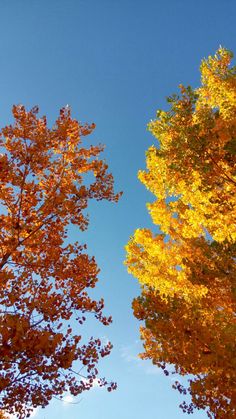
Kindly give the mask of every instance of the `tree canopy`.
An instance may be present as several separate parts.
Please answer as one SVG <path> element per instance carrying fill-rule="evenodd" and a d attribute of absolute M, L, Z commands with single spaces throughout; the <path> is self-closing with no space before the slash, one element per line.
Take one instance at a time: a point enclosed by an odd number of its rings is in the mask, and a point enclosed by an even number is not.
<path fill-rule="evenodd" d="M 127 270 L 136 277 L 142 286 L 142 294 L 133 301 L 134 315 L 145 323 L 141 328 L 141 337 L 145 343 L 142 358 L 149 358 L 168 375 L 170 371 L 188 377 L 189 386 L 178 381 L 173 385 L 183 394 L 191 394 L 191 404 L 184 402 L 181 407 L 190 414 L 195 409 L 206 409 L 209 418 L 234 418 L 236 405 L 235 348 L 236 234 L 236 68 L 231 66 L 232 53 L 221 47 L 214 56 L 203 60 L 201 67 L 201 86 L 196 89 L 180 85 L 180 94 L 168 98 L 169 110 L 157 112 L 157 118 L 149 123 L 148 128 L 157 140 L 156 144 L 150 147 L 147 153 L 147 170 L 139 172 L 139 179 L 155 197 L 155 201 L 147 205 L 154 224 L 160 228 L 161 234 L 145 229 L 138 229 L 127 245 Z"/>
<path fill-rule="evenodd" d="M 1 392 L 0 407 L 4 412 L 17 414 L 19 418 L 24 418 L 36 406 L 46 406 L 53 396 L 62 397 L 64 391 L 69 391 L 73 396 L 92 388 L 95 380 L 110 390 L 117 385 L 99 377 L 97 366 L 100 357 L 108 355 L 111 349 L 111 343 L 105 344 L 98 338 L 93 337 L 87 342 L 82 339 L 81 331 L 87 315 L 92 314 L 101 324 L 108 325 L 112 319 L 103 315 L 104 300 L 95 301 L 89 296 L 88 289 L 95 287 L 99 270 L 94 259 L 86 253 L 86 246 L 78 242 L 70 243 L 67 233 L 68 226 L 74 224 L 82 231 L 88 227 L 88 219 L 85 213 L 89 200 L 105 200 L 117 202 L 120 195 L 113 192 L 113 177 L 108 171 L 107 165 L 99 156 L 103 150 L 102 146 L 86 146 L 84 137 L 94 131 L 95 125 L 80 124 L 77 120 L 72 119 L 69 107 L 63 108 L 52 129 L 48 128 L 46 117 L 39 118 L 37 106 L 28 112 L 23 106 L 13 106 L 14 124 L 1 129 L 0 148 L 0 205 L 1 210 L 0 255 L 0 337 L 1 341 L 0 354 L 0 388 Z"/>

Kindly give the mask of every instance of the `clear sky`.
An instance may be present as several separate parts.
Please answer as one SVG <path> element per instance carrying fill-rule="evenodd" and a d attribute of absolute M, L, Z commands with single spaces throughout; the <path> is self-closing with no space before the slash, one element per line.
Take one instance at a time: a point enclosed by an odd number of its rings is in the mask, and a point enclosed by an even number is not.
<path fill-rule="evenodd" d="M 150 363 L 138 360 L 137 355 L 141 350 L 139 339 L 139 322 L 132 316 L 131 301 L 139 292 L 137 281 L 127 274 L 123 262 L 125 256 L 124 245 L 137 227 L 153 227 L 144 205 L 153 198 L 137 180 L 137 171 L 145 166 L 145 150 L 156 141 L 146 130 L 146 125 L 159 108 L 166 107 L 165 97 L 175 92 L 180 83 L 195 86 L 199 84 L 199 65 L 202 58 L 214 53 L 220 44 L 236 52 L 235 26 L 236 0 L 20 0 L 0 0 L 0 49 L 1 53 L 0 82 L 0 125 L 4 125 L 11 120 L 11 106 L 20 102 L 29 108 L 38 103 L 41 114 L 46 114 L 51 125 L 57 116 L 60 108 L 68 103 L 72 108 L 73 116 L 84 122 L 95 122 L 97 127 L 93 136 L 87 138 L 89 142 L 106 144 L 105 157 L 115 178 L 116 191 L 123 190 L 124 194 L 118 205 L 100 202 L 89 206 L 90 224 L 88 231 L 82 234 L 75 230 L 71 231 L 71 240 L 78 238 L 88 244 L 89 253 L 95 256 L 101 272 L 96 295 L 105 297 L 107 314 L 112 314 L 114 322 L 110 327 L 98 327 L 97 323 L 90 322 L 86 331 L 87 335 L 103 336 L 114 344 L 112 355 L 104 359 L 100 366 L 101 374 L 118 382 L 118 390 L 112 393 L 96 388 L 82 395 L 77 404 L 64 403 L 54 400 L 46 409 L 37 411 L 34 417 L 38 419 L 95 419 L 142 419 L 146 417 L 153 419 L 175 419 L 186 417 L 177 407 L 181 400 L 176 391 L 171 389 L 171 379 L 166 377 Z M 195 412 L 195 418 L 206 418 L 206 414 Z"/>

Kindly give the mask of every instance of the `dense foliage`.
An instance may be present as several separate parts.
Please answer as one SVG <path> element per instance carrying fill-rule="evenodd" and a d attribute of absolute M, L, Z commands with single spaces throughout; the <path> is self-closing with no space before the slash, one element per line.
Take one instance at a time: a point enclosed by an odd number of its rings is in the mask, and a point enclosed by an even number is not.
<path fill-rule="evenodd" d="M 72 223 L 84 230 L 89 223 L 84 212 L 90 199 L 116 201 L 120 196 L 113 193 L 113 176 L 107 172 L 107 164 L 98 158 L 103 146 L 84 146 L 81 139 L 93 131 L 94 126 L 82 125 L 76 120 L 72 119 L 69 108 L 63 108 L 52 130 L 48 128 L 46 118 L 39 118 L 37 107 L 27 112 L 23 106 L 13 106 L 14 124 L 1 129 L 0 148 L 0 202 L 1 206 L 0 259 L 0 341 L 0 388 L 1 392 L 0 407 L 9 413 L 17 413 L 19 418 L 25 417 L 33 407 L 46 406 L 53 396 L 62 397 L 64 391 L 69 391 L 73 396 L 91 388 L 98 376 L 97 364 L 100 357 L 108 355 L 111 349 L 111 343 L 104 345 L 99 338 L 91 338 L 87 343 L 83 341 L 80 330 L 85 320 L 86 313 L 91 313 L 100 322 L 107 326 L 112 320 L 103 315 L 102 311 L 104 304 L 103 299 L 95 301 L 88 295 L 88 289 L 95 286 L 99 271 L 94 258 L 86 254 L 86 246 L 78 243 L 69 243 L 67 236 L 68 225 Z M 100 386 L 107 385 L 109 390 L 115 387 L 115 383 L 107 383 L 105 379 L 99 379 Z"/>
<path fill-rule="evenodd" d="M 175 95 L 168 99 L 171 108 L 167 111 L 158 111 L 157 118 L 149 124 L 149 129 L 159 142 L 147 151 L 147 171 L 139 172 L 139 179 L 156 197 L 155 201 L 147 205 L 154 224 L 160 227 L 162 234 L 153 233 L 147 229 L 138 229 L 127 246 L 127 259 L 128 271 L 136 277 L 142 285 L 142 295 L 133 301 L 134 314 L 138 319 L 146 321 L 141 331 L 145 352 L 140 356 L 150 359 L 168 375 L 170 371 L 183 375 L 190 376 L 187 388 L 178 381 L 173 385 L 182 393 L 191 395 L 191 404 L 183 403 L 182 408 L 190 414 L 195 408 L 206 409 L 210 418 L 234 418 L 236 414 L 236 376 L 235 340 L 236 242 L 236 68 L 230 66 L 232 54 L 221 47 L 214 56 L 203 61 L 201 66 L 202 86 L 196 90 L 180 86 L 180 95 Z"/>

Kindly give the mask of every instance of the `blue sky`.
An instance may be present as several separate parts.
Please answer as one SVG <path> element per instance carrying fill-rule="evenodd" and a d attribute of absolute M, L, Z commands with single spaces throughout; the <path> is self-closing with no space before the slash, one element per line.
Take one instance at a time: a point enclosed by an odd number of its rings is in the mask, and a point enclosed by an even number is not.
<path fill-rule="evenodd" d="M 235 25 L 236 4 L 234 0 L 171 0 L 167 2 L 154 0 L 0 0 L 0 49 L 1 53 L 0 102 L 0 122 L 2 127 L 11 120 L 11 106 L 20 102 L 29 108 L 38 103 L 41 114 L 46 114 L 51 125 L 55 119 L 61 107 L 68 104 L 72 107 L 73 116 L 83 122 L 95 122 L 97 127 L 93 135 L 87 138 L 89 142 L 107 144 L 104 156 L 113 172 L 117 191 L 123 190 L 124 194 L 118 205 L 107 203 L 92 203 L 89 208 L 90 224 L 88 231 L 82 234 L 75 229 L 71 231 L 71 240 L 79 239 L 88 243 L 89 254 L 94 255 L 102 271 L 95 295 L 105 297 L 107 314 L 112 314 L 114 322 L 110 327 L 98 327 L 97 323 L 89 322 L 86 333 L 111 340 L 114 345 L 112 355 L 100 364 L 101 374 L 118 382 L 118 390 L 112 393 L 96 388 L 81 397 L 76 404 L 63 403 L 55 400 L 46 409 L 36 411 L 36 419 L 91 419 L 95 417 L 102 419 L 141 419 L 148 417 L 155 419 L 175 419 L 186 417 L 178 408 L 181 399 L 171 387 L 171 381 L 149 363 L 138 360 L 137 355 L 141 350 L 138 321 L 133 317 L 131 307 L 132 300 L 139 292 L 137 281 L 127 274 L 123 262 L 125 257 L 124 246 L 137 227 L 153 227 L 146 210 L 146 202 L 153 198 L 137 180 L 137 171 L 145 166 L 145 150 L 156 141 L 145 129 L 150 119 L 155 117 L 156 109 L 166 107 L 165 97 L 177 91 L 178 84 L 198 86 L 199 82 L 199 65 L 202 58 L 214 53 L 220 44 L 236 52 Z M 206 414 L 195 412 L 195 418 L 206 418 Z"/>

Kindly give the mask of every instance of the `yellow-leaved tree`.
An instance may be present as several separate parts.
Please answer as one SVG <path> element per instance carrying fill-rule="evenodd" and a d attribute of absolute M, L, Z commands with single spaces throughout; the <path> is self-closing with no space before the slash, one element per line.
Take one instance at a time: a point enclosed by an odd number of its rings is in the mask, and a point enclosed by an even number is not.
<path fill-rule="evenodd" d="M 174 387 L 184 394 L 190 393 L 191 403 L 182 402 L 181 408 L 191 414 L 195 408 L 206 409 L 209 418 L 234 418 L 236 402 L 235 350 L 236 208 L 236 68 L 230 65 L 233 54 L 221 47 L 215 55 L 203 61 L 201 67 L 202 85 L 196 89 L 180 85 L 180 94 L 169 98 L 170 107 L 169 111 L 158 111 L 156 119 L 147 126 L 159 142 L 149 148 L 147 155 L 147 170 L 139 173 L 139 179 L 157 198 L 148 207 L 154 224 L 160 227 L 162 234 L 155 234 L 147 229 L 138 229 L 127 245 L 127 270 L 138 279 L 142 286 L 142 294 L 133 301 L 134 316 L 145 322 L 140 331 L 145 350 L 141 357 L 150 359 L 168 375 L 170 371 L 188 377 L 188 386 L 176 380 Z"/>

